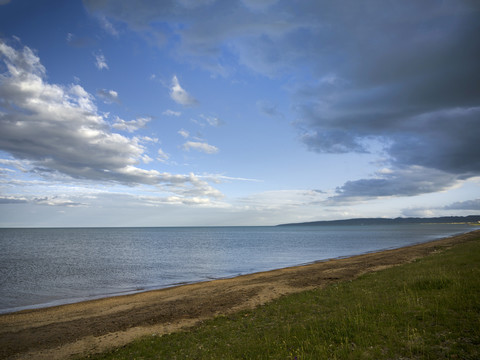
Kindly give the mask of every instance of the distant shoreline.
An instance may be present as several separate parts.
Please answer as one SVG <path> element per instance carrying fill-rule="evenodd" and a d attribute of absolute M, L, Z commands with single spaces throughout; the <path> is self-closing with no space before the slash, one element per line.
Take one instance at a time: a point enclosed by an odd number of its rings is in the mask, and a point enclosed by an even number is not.
<path fill-rule="evenodd" d="M 341 225 L 390 225 L 413 224 L 459 224 L 480 225 L 480 215 L 469 215 L 467 216 L 457 216 L 435 217 L 428 218 L 408 217 L 404 218 L 400 217 L 396 218 L 357 218 L 338 220 L 330 220 L 306 222 L 280 224 L 276 226 L 318 226 Z"/>

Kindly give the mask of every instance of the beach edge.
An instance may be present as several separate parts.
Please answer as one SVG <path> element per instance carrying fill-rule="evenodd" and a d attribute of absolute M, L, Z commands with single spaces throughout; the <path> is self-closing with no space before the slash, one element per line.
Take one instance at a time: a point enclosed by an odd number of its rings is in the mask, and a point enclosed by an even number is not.
<path fill-rule="evenodd" d="M 123 345 L 141 336 L 151 334 L 164 334 L 179 330 L 220 314 L 224 315 L 244 309 L 253 308 L 284 295 L 325 286 L 333 282 L 351 280 L 366 273 L 413 261 L 417 259 L 458 244 L 479 238 L 480 230 L 474 230 L 467 233 L 398 248 L 363 254 L 350 257 L 321 261 L 308 264 L 227 278 L 196 283 L 126 295 L 110 297 L 76 303 L 5 314 L 0 314 L 0 357 L 8 359 L 64 359 L 76 356 L 100 352 Z"/>

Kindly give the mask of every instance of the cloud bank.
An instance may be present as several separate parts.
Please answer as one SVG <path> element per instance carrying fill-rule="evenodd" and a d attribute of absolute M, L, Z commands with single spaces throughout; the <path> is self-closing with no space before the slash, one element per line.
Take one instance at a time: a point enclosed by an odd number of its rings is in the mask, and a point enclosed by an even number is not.
<path fill-rule="evenodd" d="M 142 138 L 125 136 L 111 131 L 105 117 L 99 113 L 94 101 L 94 97 L 78 85 L 63 86 L 46 82 L 46 69 L 41 63 L 39 57 L 27 46 L 17 49 L 1 41 L 0 50 L 1 69 L 6 69 L 0 76 L 0 149 L 18 160 L 3 159 L 1 163 L 15 166 L 24 172 L 30 172 L 43 177 L 66 176 L 72 179 L 90 181 L 111 182 L 128 185 L 161 185 L 164 189 L 181 196 L 210 197 L 222 197 L 219 192 L 193 174 L 185 175 L 177 175 L 141 168 L 137 165 L 142 161 L 146 163 L 152 160 L 147 154 Z M 129 121 L 125 121 L 117 117 L 113 127 L 132 132 L 148 123 L 149 118 L 141 118 Z M 157 155 L 164 160 L 168 158 L 162 151 Z"/>

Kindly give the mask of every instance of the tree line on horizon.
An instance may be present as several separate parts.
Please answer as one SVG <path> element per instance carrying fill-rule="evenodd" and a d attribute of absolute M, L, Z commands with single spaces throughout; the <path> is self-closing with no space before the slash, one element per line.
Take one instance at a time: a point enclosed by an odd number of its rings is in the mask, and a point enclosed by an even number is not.
<path fill-rule="evenodd" d="M 438 217 L 424 218 L 414 217 L 380 218 L 357 218 L 338 220 L 330 220 L 307 222 L 295 223 L 281 224 L 278 226 L 307 225 L 320 225 L 318 226 L 327 225 L 379 225 L 402 224 L 455 224 L 465 223 L 480 224 L 480 215 L 469 215 L 467 216 L 452 216 Z"/>

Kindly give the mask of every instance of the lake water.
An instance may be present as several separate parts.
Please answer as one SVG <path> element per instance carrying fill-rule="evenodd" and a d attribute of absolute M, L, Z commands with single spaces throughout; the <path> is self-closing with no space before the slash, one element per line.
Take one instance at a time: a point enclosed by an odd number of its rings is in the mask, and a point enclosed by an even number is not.
<path fill-rule="evenodd" d="M 0 229 L 0 314 L 24 309 L 49 306 L 167 287 L 181 284 L 234 276 L 369 252 L 399 247 L 475 230 L 469 225 L 440 225 L 429 225 L 326 226 L 257 227 L 201 227 L 179 228 L 80 228 Z"/>

